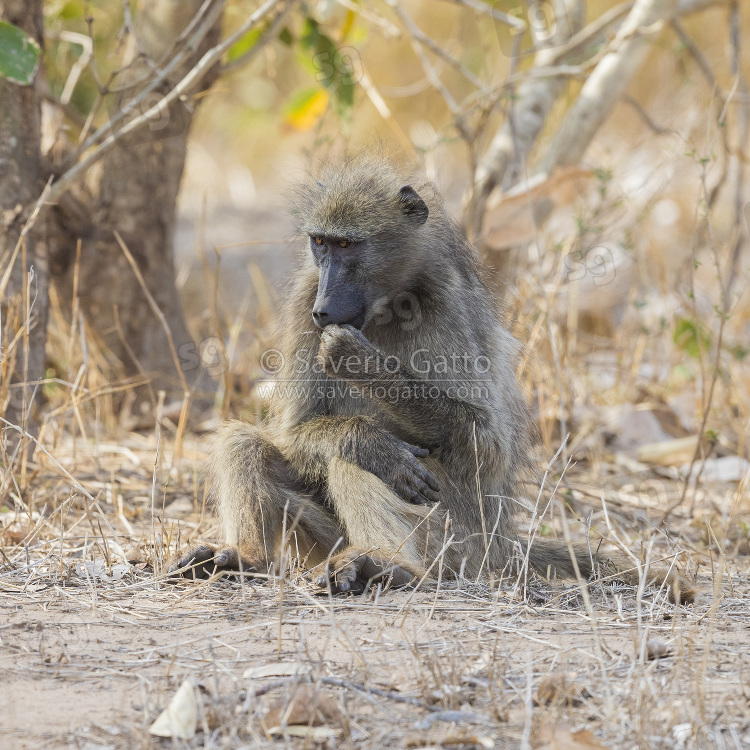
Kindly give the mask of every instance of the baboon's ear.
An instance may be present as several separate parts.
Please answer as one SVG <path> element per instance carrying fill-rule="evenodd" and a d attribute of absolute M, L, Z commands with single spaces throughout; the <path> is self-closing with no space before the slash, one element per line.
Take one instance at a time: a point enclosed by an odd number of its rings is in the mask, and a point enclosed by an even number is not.
<path fill-rule="evenodd" d="M 429 210 L 422 198 L 418 194 L 410 185 L 405 185 L 399 190 L 398 199 L 403 212 L 406 217 L 418 224 L 424 224 L 428 218 Z"/>

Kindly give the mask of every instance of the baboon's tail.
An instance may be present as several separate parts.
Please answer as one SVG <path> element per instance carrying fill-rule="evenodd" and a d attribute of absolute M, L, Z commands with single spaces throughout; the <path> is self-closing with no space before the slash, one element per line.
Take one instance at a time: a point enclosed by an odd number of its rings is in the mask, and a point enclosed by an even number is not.
<path fill-rule="evenodd" d="M 586 581 L 593 575 L 602 578 L 615 578 L 631 585 L 638 585 L 640 580 L 638 568 L 634 561 L 625 554 L 592 549 L 584 542 L 574 542 L 569 546 L 564 540 L 535 538 L 530 545 L 527 539 L 520 539 L 525 554 L 528 550 L 529 565 L 539 574 L 546 577 L 555 577 L 576 578 L 576 571 L 570 554 L 574 555 L 581 578 Z M 648 584 L 660 586 L 664 584 L 669 586 L 669 599 L 674 602 L 691 603 L 697 594 L 694 584 L 684 577 L 675 566 L 670 567 L 661 563 L 654 563 L 649 565 L 646 575 Z"/>

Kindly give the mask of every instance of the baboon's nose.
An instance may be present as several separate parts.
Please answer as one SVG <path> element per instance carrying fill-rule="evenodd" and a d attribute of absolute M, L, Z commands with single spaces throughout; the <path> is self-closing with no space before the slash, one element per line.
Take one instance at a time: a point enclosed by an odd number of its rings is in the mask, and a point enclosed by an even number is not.
<path fill-rule="evenodd" d="M 313 309 L 312 315 L 315 325 L 320 328 L 324 328 L 330 321 L 330 315 L 326 310 Z"/>

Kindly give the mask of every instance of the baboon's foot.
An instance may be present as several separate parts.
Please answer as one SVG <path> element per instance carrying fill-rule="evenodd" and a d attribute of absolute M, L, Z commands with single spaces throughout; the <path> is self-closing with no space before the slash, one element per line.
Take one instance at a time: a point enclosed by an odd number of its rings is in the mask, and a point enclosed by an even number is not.
<path fill-rule="evenodd" d="M 266 573 L 260 566 L 240 556 L 236 547 L 225 547 L 219 548 L 206 544 L 198 544 L 190 547 L 170 560 L 169 572 L 189 578 L 198 579 L 206 579 L 219 572 L 238 573 Z"/>
<path fill-rule="evenodd" d="M 309 575 L 318 586 L 327 588 L 330 583 L 332 593 L 348 593 L 359 594 L 379 583 L 395 588 L 405 587 L 416 583 L 418 575 L 403 564 L 376 557 L 355 548 L 349 548 L 331 558 L 327 563 L 323 563 L 310 570 Z"/>

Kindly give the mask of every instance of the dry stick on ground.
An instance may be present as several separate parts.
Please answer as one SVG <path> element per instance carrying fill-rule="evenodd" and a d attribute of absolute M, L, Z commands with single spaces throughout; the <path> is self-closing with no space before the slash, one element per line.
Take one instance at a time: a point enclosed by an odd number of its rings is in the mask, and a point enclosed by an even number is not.
<path fill-rule="evenodd" d="M 573 546 L 564 505 L 562 505 L 561 517 L 563 534 L 576 576 L 577 583 L 583 599 L 587 614 L 591 623 L 598 663 L 600 667 L 606 692 L 608 713 L 611 713 L 614 709 L 613 694 L 606 669 L 604 653 L 599 633 L 597 617 L 592 605 L 587 586 L 582 577 L 575 552 Z"/>

